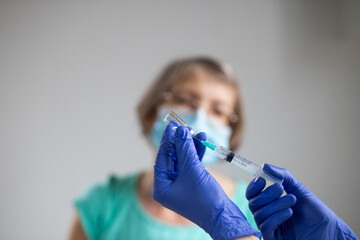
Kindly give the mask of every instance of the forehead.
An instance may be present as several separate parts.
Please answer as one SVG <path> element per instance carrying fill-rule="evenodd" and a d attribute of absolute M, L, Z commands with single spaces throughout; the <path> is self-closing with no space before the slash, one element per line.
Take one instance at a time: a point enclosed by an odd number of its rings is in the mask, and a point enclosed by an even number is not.
<path fill-rule="evenodd" d="M 232 84 L 225 82 L 217 76 L 202 69 L 198 69 L 192 74 L 187 78 L 180 81 L 174 86 L 173 90 L 176 92 L 181 91 L 185 91 L 194 94 L 202 100 L 222 103 L 232 107 L 234 106 L 236 97 L 236 88 Z"/>

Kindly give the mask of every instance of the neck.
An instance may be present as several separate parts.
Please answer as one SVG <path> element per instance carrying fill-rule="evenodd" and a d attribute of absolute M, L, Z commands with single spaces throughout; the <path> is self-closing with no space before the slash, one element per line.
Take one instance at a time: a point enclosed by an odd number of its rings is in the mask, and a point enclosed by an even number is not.
<path fill-rule="evenodd" d="M 142 199 L 151 200 L 157 203 L 157 202 L 153 200 L 152 196 L 153 184 L 154 179 L 153 178 L 154 174 L 153 169 L 152 169 L 142 173 L 139 178 L 137 189 L 138 189 L 139 197 Z"/>

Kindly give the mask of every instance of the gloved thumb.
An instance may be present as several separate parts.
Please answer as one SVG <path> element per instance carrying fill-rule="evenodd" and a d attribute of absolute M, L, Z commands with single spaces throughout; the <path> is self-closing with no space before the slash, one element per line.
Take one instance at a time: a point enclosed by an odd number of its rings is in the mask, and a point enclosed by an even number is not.
<path fill-rule="evenodd" d="M 305 194 L 309 193 L 310 191 L 300 182 L 286 169 L 282 168 L 269 164 L 264 164 L 263 171 L 273 176 L 278 179 L 282 179 L 283 181 L 282 186 L 283 184 L 284 189 L 288 194 L 292 194 L 296 196 L 297 197 L 303 196 Z"/>
<path fill-rule="evenodd" d="M 206 147 L 200 142 L 202 141 L 206 141 L 207 137 L 206 133 L 202 132 L 201 132 L 197 134 L 196 134 L 194 138 L 193 138 L 196 150 L 200 161 L 202 161 L 202 160 L 204 156 L 206 151 Z"/>
<path fill-rule="evenodd" d="M 189 168 L 193 166 L 195 167 L 196 166 L 201 165 L 198 155 L 197 150 L 195 147 L 194 141 L 187 127 L 183 126 L 179 126 L 176 130 L 175 135 L 175 148 L 178 161 L 179 169 Z"/>

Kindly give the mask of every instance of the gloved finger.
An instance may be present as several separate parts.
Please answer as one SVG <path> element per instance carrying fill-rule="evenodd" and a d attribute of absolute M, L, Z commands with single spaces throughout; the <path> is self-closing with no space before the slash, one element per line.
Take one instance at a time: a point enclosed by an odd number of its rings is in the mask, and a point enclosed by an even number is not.
<path fill-rule="evenodd" d="M 188 168 L 192 166 L 197 166 L 199 163 L 201 166 L 194 143 L 193 139 L 187 127 L 183 126 L 179 126 L 176 130 L 175 135 L 175 144 L 176 154 L 178 161 L 179 166 L 179 170 L 187 167 Z"/>
<path fill-rule="evenodd" d="M 204 154 L 205 156 L 206 148 L 199 140 L 204 141 L 206 141 L 207 137 L 206 133 L 202 132 L 196 134 L 194 140 L 195 147 L 200 161 L 202 161 Z"/>
<path fill-rule="evenodd" d="M 272 215 L 268 218 L 261 224 L 259 228 L 265 240 L 270 239 L 274 239 L 274 232 L 278 227 L 292 216 L 293 212 L 291 208 L 287 208 L 287 209 L 282 210 Z"/>
<path fill-rule="evenodd" d="M 254 197 L 261 193 L 261 192 L 264 188 L 266 186 L 266 182 L 263 178 L 259 177 L 257 181 L 255 183 L 255 179 L 252 180 L 247 187 L 246 194 L 246 198 L 249 200 Z"/>
<path fill-rule="evenodd" d="M 155 162 L 155 167 L 154 165 L 155 170 L 159 170 L 163 172 L 166 171 L 171 171 L 171 161 L 176 157 L 175 150 L 175 132 L 173 128 L 178 126 L 178 124 L 174 121 L 170 121 L 169 125 L 166 128 L 163 134 L 159 149 L 157 155 Z"/>
<path fill-rule="evenodd" d="M 282 185 L 283 185 L 286 192 L 289 193 L 296 195 L 294 196 L 299 196 L 309 191 L 306 187 L 302 184 L 286 169 L 282 168 L 269 164 L 264 164 L 263 170 L 275 177 L 279 179 L 283 179 L 283 181 Z"/>
<path fill-rule="evenodd" d="M 254 217 L 256 221 L 257 225 L 261 225 L 265 220 L 275 213 L 291 207 L 296 203 L 296 198 L 293 194 L 288 194 L 278 199 L 259 209 L 254 213 Z"/>
<path fill-rule="evenodd" d="M 275 183 L 267 188 L 258 195 L 249 200 L 249 207 L 252 212 L 254 212 L 261 208 L 262 207 L 281 197 L 282 194 L 284 190 L 283 186 L 279 183 Z"/>

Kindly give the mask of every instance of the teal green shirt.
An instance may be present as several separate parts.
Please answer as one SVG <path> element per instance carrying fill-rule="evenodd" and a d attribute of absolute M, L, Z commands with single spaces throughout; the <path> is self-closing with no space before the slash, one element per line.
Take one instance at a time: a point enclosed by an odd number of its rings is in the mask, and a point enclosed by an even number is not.
<path fill-rule="evenodd" d="M 204 230 L 195 225 L 177 225 L 164 223 L 156 219 L 147 212 L 140 203 L 137 194 L 137 182 L 139 174 L 129 176 L 120 178 L 115 176 L 110 177 L 107 183 L 95 186 L 88 191 L 84 196 L 75 201 L 75 205 L 84 231 L 88 238 L 92 240 L 98 239 L 105 240 L 119 239 L 134 240 L 166 240 L 170 239 L 175 240 L 205 240 L 211 238 Z M 248 202 L 245 197 L 246 183 L 238 180 L 236 182 L 236 189 L 232 198 L 246 217 L 251 226 L 257 229 L 253 216 L 248 207 Z"/>

